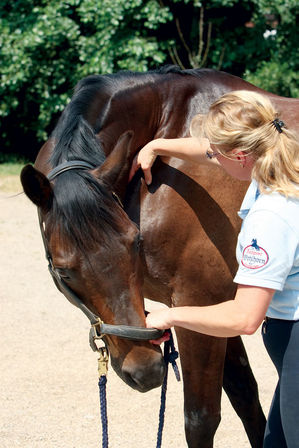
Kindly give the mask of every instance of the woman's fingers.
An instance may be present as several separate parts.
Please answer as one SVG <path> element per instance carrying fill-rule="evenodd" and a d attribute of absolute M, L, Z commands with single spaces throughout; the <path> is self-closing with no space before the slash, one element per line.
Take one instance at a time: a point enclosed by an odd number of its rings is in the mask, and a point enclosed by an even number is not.
<path fill-rule="evenodd" d="M 148 168 L 143 168 L 144 176 L 146 184 L 149 185 L 151 184 L 152 180 L 151 167 L 146 167 Z"/>
<path fill-rule="evenodd" d="M 142 150 L 134 157 L 131 167 L 129 175 L 129 182 L 131 181 L 135 174 L 138 169 L 140 168 L 143 170 L 145 181 L 147 185 L 150 185 L 152 181 L 151 167 L 155 160 L 155 158 L 157 157 Z"/>
<path fill-rule="evenodd" d="M 134 158 L 132 163 L 129 175 L 129 181 L 128 179 L 129 183 L 134 176 L 137 170 L 139 169 L 140 165 L 139 163 L 138 165 L 138 153 Z"/>
<path fill-rule="evenodd" d="M 151 343 L 155 345 L 160 345 L 164 342 L 168 341 L 170 338 L 170 333 L 169 331 L 165 331 L 162 337 L 158 339 L 152 340 L 150 340 Z"/>

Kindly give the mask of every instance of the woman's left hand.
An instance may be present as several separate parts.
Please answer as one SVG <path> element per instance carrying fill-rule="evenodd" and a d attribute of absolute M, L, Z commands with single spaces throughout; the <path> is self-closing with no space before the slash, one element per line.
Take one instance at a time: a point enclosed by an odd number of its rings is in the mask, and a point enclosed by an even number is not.
<path fill-rule="evenodd" d="M 165 308 L 167 309 L 162 309 L 154 311 L 153 311 L 147 315 L 146 320 L 146 327 L 149 328 L 155 328 L 163 330 L 168 330 L 171 326 L 169 322 L 169 308 Z M 165 332 L 161 338 L 155 340 L 151 340 L 150 342 L 155 345 L 159 345 L 164 342 L 168 341 L 170 338 L 170 332 L 165 331 Z"/>
<path fill-rule="evenodd" d="M 171 312 L 171 308 L 166 308 L 164 309 L 156 310 L 149 313 L 146 318 L 146 327 L 149 328 L 155 328 L 159 329 L 164 330 L 168 329 L 173 326 L 171 322 L 170 316 Z"/>

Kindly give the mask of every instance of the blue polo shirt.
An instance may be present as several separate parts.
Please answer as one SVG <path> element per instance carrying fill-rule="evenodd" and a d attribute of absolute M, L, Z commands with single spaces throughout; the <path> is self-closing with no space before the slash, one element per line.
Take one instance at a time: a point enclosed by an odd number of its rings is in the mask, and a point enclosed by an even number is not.
<path fill-rule="evenodd" d="M 276 290 L 266 314 L 269 317 L 290 320 L 299 320 L 299 198 L 287 198 L 279 193 L 259 194 L 256 181 L 252 181 L 243 201 L 239 215 L 243 220 L 236 251 L 239 268 L 234 279 L 235 283 L 270 288 Z"/>

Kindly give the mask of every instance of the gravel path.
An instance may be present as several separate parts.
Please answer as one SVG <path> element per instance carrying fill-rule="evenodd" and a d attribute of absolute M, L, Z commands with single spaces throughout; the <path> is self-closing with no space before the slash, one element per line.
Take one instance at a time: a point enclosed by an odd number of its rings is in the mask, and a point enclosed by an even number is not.
<path fill-rule="evenodd" d="M 38 226 L 35 208 L 23 194 L 9 199 L 7 190 L 21 191 L 16 183 L 8 187 L 8 179 L 0 179 L 0 292 L 1 314 L 0 326 L 1 342 L 0 369 L 1 373 L 0 396 L 0 448 L 97 448 L 101 446 L 97 369 L 97 357 L 90 349 L 88 343 L 89 323 L 84 315 L 69 303 L 56 289 L 48 272 Z M 144 394 L 132 390 L 122 382 L 110 367 L 107 388 L 110 448 L 155 448 L 160 398 L 160 388 Z M 176 382 L 174 375 L 170 370 L 163 444 L 164 448 L 186 448 L 183 424 L 183 407 L 182 384 Z M 272 393 L 276 380 L 276 375 L 263 346 L 261 337 L 259 333 L 244 339 L 260 389 L 260 396 L 264 411 L 268 412 Z M 221 423 L 215 438 L 215 448 L 244 448 L 249 446 L 246 435 L 238 418 L 232 409 L 225 395 L 223 395 Z M 148 302 L 147 309 L 158 305 Z"/>

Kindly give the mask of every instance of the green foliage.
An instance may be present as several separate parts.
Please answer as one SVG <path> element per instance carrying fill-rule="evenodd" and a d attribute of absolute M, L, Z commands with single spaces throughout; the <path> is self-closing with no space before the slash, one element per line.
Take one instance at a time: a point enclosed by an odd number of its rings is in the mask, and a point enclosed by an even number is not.
<path fill-rule="evenodd" d="M 127 69 L 144 71 L 150 68 L 163 64 L 167 57 L 163 45 L 160 46 L 154 32 L 162 25 L 172 18 L 167 8 L 163 8 L 154 0 L 147 1 L 137 0 L 53 0 L 46 1 L 14 0 L 2 0 L 0 7 L 0 56 L 2 71 L 0 85 L 0 95 L 2 99 L 0 109 L 2 147 L 6 147 L 33 157 L 41 143 L 44 140 L 71 96 L 74 85 L 85 75 L 97 73 L 104 73 Z M 19 138 L 23 133 L 27 138 Z"/>
<path fill-rule="evenodd" d="M 16 154 L 10 154 L 0 153 L 0 164 L 24 164 L 28 162 L 28 160 Z"/>
<path fill-rule="evenodd" d="M 0 0 L 0 58 L 1 68 L 0 91 L 0 129 L 1 147 L 7 151 L 22 154 L 33 159 L 70 97 L 77 81 L 87 75 L 97 73 L 110 73 L 125 69 L 143 71 L 168 63 L 175 63 L 184 68 L 206 66 L 227 71 L 246 78 L 255 84 L 282 95 L 298 96 L 298 47 L 297 42 L 298 0 L 13 0 Z M 264 31 L 274 28 L 278 31 L 275 36 L 264 37 Z"/>
<path fill-rule="evenodd" d="M 245 77 L 247 81 L 268 91 L 282 95 L 282 96 L 299 97 L 299 73 L 292 70 L 288 63 L 283 63 L 272 61 L 267 62 L 263 61 L 259 65 L 257 69 L 254 73 L 249 72 L 245 72 Z"/>
<path fill-rule="evenodd" d="M 95 73 L 95 67 L 99 72 L 104 73 L 125 69 L 143 71 L 163 63 L 166 57 L 153 33 L 159 26 L 171 19 L 171 15 L 166 8 L 161 8 L 155 0 L 145 2 L 141 0 L 121 0 L 114 2 L 110 0 L 103 0 L 96 2 L 92 0 L 86 0 L 80 2 L 77 12 L 85 28 L 79 40 L 79 57 L 82 64 L 80 70 L 80 76 Z"/>
<path fill-rule="evenodd" d="M 0 87 L 0 95 L 3 100 L 0 106 L 0 117 L 11 131 L 27 133 L 28 129 L 41 141 L 47 137 L 45 130 L 49 124 L 52 116 L 62 111 L 68 98 L 67 92 L 76 81 L 75 72 L 71 70 L 71 64 L 77 65 L 76 44 L 80 34 L 79 28 L 69 16 L 71 12 L 68 3 L 55 0 L 48 2 L 33 2 L 25 1 L 6 2 L 6 5 L 1 4 L 0 36 L 1 58 L 2 73 Z M 4 142 L 11 144 L 10 139 L 5 138 Z M 7 137 L 5 130 L 3 137 Z M 64 65 L 68 64 L 67 71 Z"/>
<path fill-rule="evenodd" d="M 266 39 L 269 44 L 269 49 L 268 54 L 256 61 L 255 67 L 248 66 L 244 74 L 245 79 L 264 89 L 280 95 L 292 97 L 299 97 L 299 50 L 297 33 L 299 14 L 299 5 L 298 0 L 259 0 L 259 11 L 261 15 L 255 15 L 254 19 L 258 27 L 262 28 L 266 21 L 266 28 L 271 30 L 271 26 L 275 25 L 276 34 L 270 36 Z"/>

